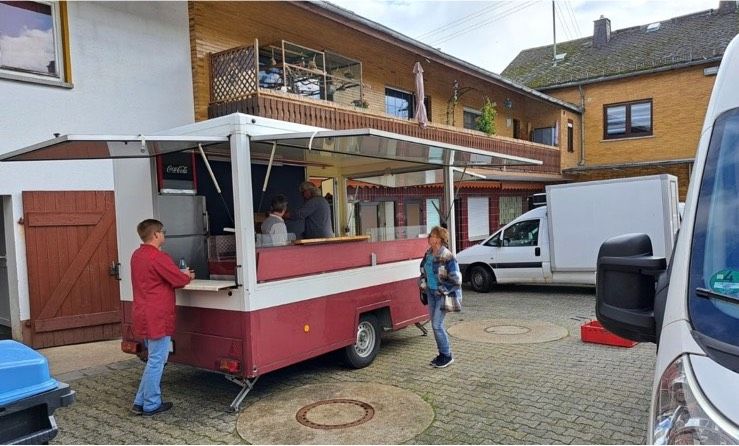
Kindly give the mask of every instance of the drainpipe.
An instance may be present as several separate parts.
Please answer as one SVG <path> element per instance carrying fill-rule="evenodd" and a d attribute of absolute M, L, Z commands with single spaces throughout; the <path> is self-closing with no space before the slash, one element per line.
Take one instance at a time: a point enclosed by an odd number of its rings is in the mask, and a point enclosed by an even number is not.
<path fill-rule="evenodd" d="M 580 154 L 578 164 L 580 166 L 585 166 L 585 147 L 584 143 L 585 111 L 585 100 L 584 91 L 581 84 L 579 84 L 578 87 L 580 95 L 581 120 L 580 131 Z"/>

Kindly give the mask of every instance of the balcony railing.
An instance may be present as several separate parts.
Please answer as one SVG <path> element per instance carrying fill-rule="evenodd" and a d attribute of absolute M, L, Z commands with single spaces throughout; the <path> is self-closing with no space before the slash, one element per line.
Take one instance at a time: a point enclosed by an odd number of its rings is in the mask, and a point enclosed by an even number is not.
<path fill-rule="evenodd" d="M 538 166 L 512 167 L 507 168 L 516 171 L 560 175 L 560 152 L 558 148 L 502 136 L 488 136 L 480 132 L 434 123 L 422 130 L 416 122 L 370 111 L 363 108 L 330 101 L 315 99 L 288 92 L 259 87 L 258 49 L 255 45 L 231 49 L 210 55 L 211 71 L 209 117 L 213 118 L 237 112 L 274 119 L 337 130 L 357 128 L 371 128 L 441 142 L 540 160 L 544 163 Z"/>

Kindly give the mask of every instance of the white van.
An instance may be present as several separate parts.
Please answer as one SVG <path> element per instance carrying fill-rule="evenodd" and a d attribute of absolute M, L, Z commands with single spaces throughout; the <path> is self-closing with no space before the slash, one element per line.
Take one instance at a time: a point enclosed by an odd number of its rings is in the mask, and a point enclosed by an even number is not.
<path fill-rule="evenodd" d="M 650 239 L 645 234 L 632 234 L 612 239 L 603 244 L 599 253 L 596 313 L 599 320 L 608 330 L 632 340 L 657 342 L 658 348 L 648 435 L 648 442 L 658 444 L 739 444 L 739 87 L 739 37 L 735 37 L 725 52 L 709 104 L 696 157 L 682 225 L 671 261 L 651 255 Z"/>
<path fill-rule="evenodd" d="M 477 292 L 488 292 L 494 283 L 541 283 L 595 285 L 597 256 L 600 245 L 606 240 L 622 233 L 641 232 L 648 234 L 655 242 L 655 252 L 664 257 L 670 255 L 679 224 L 677 178 L 671 175 L 650 176 L 546 186 L 546 204 L 521 215 L 479 244 L 461 251 L 457 256 L 464 278 Z"/>

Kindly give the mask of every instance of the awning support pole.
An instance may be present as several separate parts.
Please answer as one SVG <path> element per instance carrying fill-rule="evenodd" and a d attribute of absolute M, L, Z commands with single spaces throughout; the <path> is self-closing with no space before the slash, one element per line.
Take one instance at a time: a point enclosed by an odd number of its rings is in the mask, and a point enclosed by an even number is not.
<path fill-rule="evenodd" d="M 272 144 L 272 148 L 263 185 L 259 204 L 255 212 L 261 212 L 261 208 L 263 203 L 264 195 L 265 195 L 270 176 L 277 144 L 274 141 Z"/>
<path fill-rule="evenodd" d="M 213 172 L 209 162 L 206 156 L 202 147 L 202 144 L 198 144 L 199 152 L 204 162 L 204 163 L 216 190 L 220 197 L 223 203 L 225 212 L 231 222 L 235 227 L 235 222 L 232 216 L 227 203 L 223 195 L 220 187 Z"/>

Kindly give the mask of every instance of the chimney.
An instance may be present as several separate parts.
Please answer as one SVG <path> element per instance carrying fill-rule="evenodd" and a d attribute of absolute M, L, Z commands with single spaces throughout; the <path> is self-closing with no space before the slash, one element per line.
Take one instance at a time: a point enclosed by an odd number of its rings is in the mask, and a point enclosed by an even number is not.
<path fill-rule="evenodd" d="M 737 2 L 733 0 L 731 1 L 727 1 L 721 0 L 723 1 L 719 1 L 718 12 L 718 14 L 727 14 L 735 12 L 737 9 Z"/>
<path fill-rule="evenodd" d="M 609 41 L 611 36 L 611 23 L 609 19 L 602 15 L 598 20 L 594 21 L 594 31 L 592 39 L 592 43 L 594 48 L 601 48 L 605 46 Z"/>

